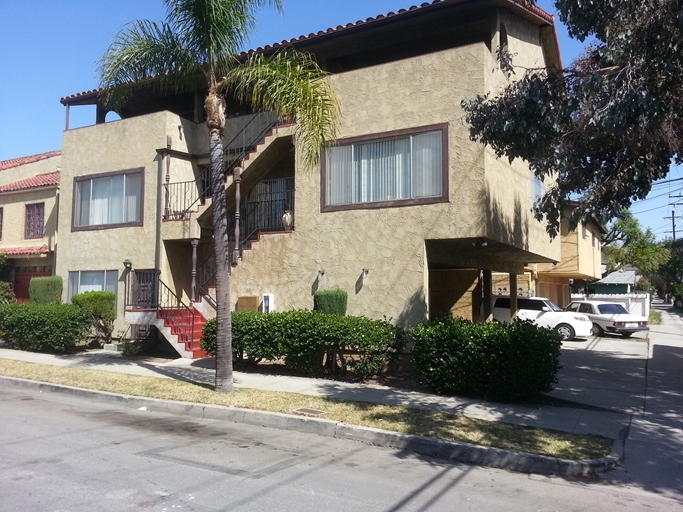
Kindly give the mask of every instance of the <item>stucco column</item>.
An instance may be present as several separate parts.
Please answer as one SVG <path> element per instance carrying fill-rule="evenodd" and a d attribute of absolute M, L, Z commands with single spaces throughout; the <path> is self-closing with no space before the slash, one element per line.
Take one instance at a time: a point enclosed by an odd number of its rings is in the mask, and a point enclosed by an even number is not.
<path fill-rule="evenodd" d="M 197 287 L 196 283 L 197 269 L 197 250 L 199 239 L 193 238 L 195 239 L 191 239 L 192 253 L 192 259 L 191 282 L 191 300 L 196 303 L 197 297 L 197 292 L 196 294 Z"/>
<path fill-rule="evenodd" d="M 484 303 L 483 312 L 483 322 L 489 322 L 493 320 L 492 313 L 492 270 L 483 270 L 483 299 Z"/>
<path fill-rule="evenodd" d="M 518 308 L 517 291 L 517 273 L 509 273 L 509 278 L 510 302 L 510 320 L 512 321 L 516 320 Z"/>

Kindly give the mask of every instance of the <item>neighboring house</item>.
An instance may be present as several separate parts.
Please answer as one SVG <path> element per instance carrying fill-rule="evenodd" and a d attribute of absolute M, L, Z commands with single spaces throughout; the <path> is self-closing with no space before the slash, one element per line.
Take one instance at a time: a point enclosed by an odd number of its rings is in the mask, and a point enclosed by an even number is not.
<path fill-rule="evenodd" d="M 587 284 L 587 291 L 588 295 L 607 294 L 613 295 L 616 294 L 627 294 L 632 292 L 636 283 L 637 279 L 636 271 L 630 270 L 620 270 L 611 273 L 602 279 L 593 283 Z"/>
<path fill-rule="evenodd" d="M 289 45 L 312 53 L 327 72 L 340 102 L 343 116 L 337 142 L 326 149 L 318 166 L 306 168 L 299 157 L 295 125 L 278 126 L 268 113 L 253 113 L 229 100 L 228 125 L 225 135 L 228 209 L 234 211 L 236 194 L 231 172 L 238 167 L 242 171 L 240 237 L 230 240 L 236 255 L 231 281 L 231 308 L 281 310 L 312 307 L 312 294 L 319 289 L 338 288 L 349 292 L 348 314 L 383 318 L 405 326 L 446 313 L 472 318 L 489 315 L 493 272 L 508 272 L 510 289 L 517 289 L 517 275 L 530 265 L 560 261 L 560 242 L 550 242 L 543 225 L 534 220 L 531 207 L 543 188 L 523 162 L 496 158 L 491 150 L 471 141 L 460 103 L 462 99 L 504 88 L 509 79 L 496 63 L 496 48 L 507 45 L 518 66 L 560 69 L 559 51 L 552 17 L 530 3 L 513 0 L 438 0 L 411 8 L 258 49 L 268 54 Z M 105 123 L 107 113 L 96 90 L 61 98 L 67 109 L 81 105 L 96 105 L 96 125 L 67 131 L 63 138 L 60 249 L 56 272 L 67 281 L 64 299 L 84 290 L 103 289 L 117 292 L 117 328 L 126 324 L 155 324 L 183 356 L 201 355 L 196 342 L 203 315 L 212 317 L 213 250 L 211 201 L 207 189 L 208 144 L 202 109 L 203 89 L 162 97 L 154 89 L 142 86 L 120 114 L 121 120 Z"/>
<path fill-rule="evenodd" d="M 566 307 L 571 301 L 571 293 L 586 293 L 587 287 L 602 276 L 601 269 L 601 243 L 602 235 L 606 233 L 606 229 L 601 223 L 594 219 L 589 222 L 581 223 L 573 230 L 569 230 L 569 224 L 566 218 L 571 214 L 574 206 L 569 206 L 565 212 L 565 219 L 562 220 L 560 233 L 561 251 L 561 260 L 556 264 L 538 264 L 535 270 L 537 274 L 536 287 L 537 295 L 547 297 L 561 307 Z"/>
<path fill-rule="evenodd" d="M 49 276 L 54 275 L 57 230 L 60 175 L 59 169 L 61 151 L 52 152 L 0 162 L 0 253 L 5 254 L 12 264 L 12 274 L 13 290 L 19 301 L 26 302 L 29 298 L 29 283 L 32 277 Z"/>

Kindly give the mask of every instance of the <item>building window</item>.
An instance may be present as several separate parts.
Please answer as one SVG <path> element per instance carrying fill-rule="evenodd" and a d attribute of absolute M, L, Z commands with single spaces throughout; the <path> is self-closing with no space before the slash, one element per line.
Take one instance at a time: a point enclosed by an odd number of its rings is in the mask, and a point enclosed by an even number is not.
<path fill-rule="evenodd" d="M 138 169 L 134 171 L 105 175 L 80 177 L 74 180 L 74 207 L 73 228 L 87 228 L 114 227 L 125 225 L 142 225 L 142 201 L 143 183 L 142 170 Z"/>
<path fill-rule="evenodd" d="M 539 206 L 541 200 L 542 200 L 544 192 L 544 187 L 543 180 L 535 175 L 532 170 L 532 200 L 534 207 Z"/>
<path fill-rule="evenodd" d="M 2 207 L 0 207 L 0 240 L 2 240 L 2 235 L 3 219 L 3 215 L 4 211 Z"/>
<path fill-rule="evenodd" d="M 43 238 L 44 228 L 44 203 L 26 205 L 25 234 L 25 239 Z"/>
<path fill-rule="evenodd" d="M 71 296 L 90 291 L 109 291 L 117 295 L 118 285 L 118 270 L 102 270 L 100 271 L 70 271 L 68 274 L 68 290 L 67 294 L 68 302 L 71 303 Z"/>
<path fill-rule="evenodd" d="M 442 201 L 447 200 L 447 139 L 446 126 L 441 126 L 397 132 L 368 139 L 349 139 L 327 149 L 323 169 L 323 201 L 324 209 L 338 209 L 364 207 L 376 207 Z"/>

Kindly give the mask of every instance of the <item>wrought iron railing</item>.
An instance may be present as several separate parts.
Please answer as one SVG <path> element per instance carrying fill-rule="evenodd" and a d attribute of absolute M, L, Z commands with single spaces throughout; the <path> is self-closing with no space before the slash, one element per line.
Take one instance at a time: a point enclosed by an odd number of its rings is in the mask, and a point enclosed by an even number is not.
<path fill-rule="evenodd" d="M 158 310 L 160 310 L 162 317 L 171 324 L 172 331 L 176 334 L 181 342 L 187 341 L 189 342 L 194 341 L 194 329 L 196 316 L 196 312 L 185 304 L 165 283 L 159 279 L 159 299 Z"/>
<path fill-rule="evenodd" d="M 159 278 L 160 271 L 155 269 L 133 270 L 126 277 L 125 308 L 136 310 L 157 310 L 159 317 L 169 322 L 173 333 L 177 335 L 180 341 L 194 341 L 194 327 L 197 313 L 187 305 Z"/>
<path fill-rule="evenodd" d="M 210 166 L 206 166 L 197 176 L 193 181 L 176 182 L 164 184 L 164 207 L 163 220 L 181 220 L 189 218 L 190 211 L 198 204 L 202 203 L 211 196 Z"/>
<path fill-rule="evenodd" d="M 226 174 L 231 172 L 247 156 L 249 152 L 253 151 L 272 129 L 279 124 L 278 113 L 271 111 L 258 111 L 253 117 L 225 146 L 226 164 Z"/>
<path fill-rule="evenodd" d="M 191 211 L 197 204 L 203 202 L 206 198 L 211 197 L 211 173 L 209 165 L 192 181 L 168 183 L 164 185 L 165 202 L 163 220 L 183 220 L 188 218 Z M 279 123 L 277 113 L 260 111 L 251 118 L 245 125 L 225 146 L 225 174 L 229 173 L 245 159 L 249 152 L 253 151 L 272 129 Z"/>

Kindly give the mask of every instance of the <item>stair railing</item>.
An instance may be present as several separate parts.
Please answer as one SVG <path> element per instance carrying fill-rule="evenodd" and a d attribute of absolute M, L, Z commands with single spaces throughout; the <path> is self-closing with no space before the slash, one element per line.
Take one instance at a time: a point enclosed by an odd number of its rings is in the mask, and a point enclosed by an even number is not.
<path fill-rule="evenodd" d="M 194 341 L 194 331 L 196 312 L 185 304 L 160 278 L 159 281 L 159 295 L 158 308 L 162 313 L 164 319 L 169 321 L 175 329 L 179 340 L 191 342 Z M 189 324 L 184 320 L 189 318 Z"/>
<path fill-rule="evenodd" d="M 169 321 L 180 341 L 194 341 L 194 329 L 197 313 L 187 305 L 160 279 L 160 271 L 155 269 L 147 270 L 133 270 L 126 275 L 125 297 L 125 307 L 140 310 L 156 310 L 161 317 Z"/>
<path fill-rule="evenodd" d="M 184 220 L 188 218 L 192 209 L 211 195 L 211 173 L 209 164 L 193 181 L 177 182 L 164 184 L 166 201 L 163 217 L 164 220 Z M 270 111 L 258 111 L 245 125 L 225 146 L 225 155 L 226 159 L 225 170 L 226 175 L 232 171 L 249 153 L 255 149 L 272 129 L 279 124 L 277 113 Z"/>

